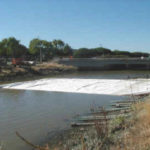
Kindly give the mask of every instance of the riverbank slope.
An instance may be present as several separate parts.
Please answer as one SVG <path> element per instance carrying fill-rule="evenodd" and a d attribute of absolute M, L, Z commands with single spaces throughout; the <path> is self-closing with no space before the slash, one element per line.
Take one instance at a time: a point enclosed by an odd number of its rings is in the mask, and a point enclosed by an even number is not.
<path fill-rule="evenodd" d="M 127 117 L 117 117 L 110 122 L 110 123 L 106 125 L 105 122 L 102 126 L 96 122 L 94 126 L 85 128 L 81 127 L 81 128 L 71 130 L 64 134 L 64 133 L 54 137 L 50 139 L 49 145 L 50 149 L 67 149 L 80 150 L 78 149 L 85 150 L 90 149 L 97 150 L 97 149 L 104 150 L 120 150 L 124 149 L 129 150 L 146 150 L 150 148 L 150 125 L 149 127 L 150 121 L 149 117 L 150 115 L 150 97 L 149 97 L 145 100 L 140 101 L 137 103 L 132 105 L 131 110 L 131 115 Z"/>
<path fill-rule="evenodd" d="M 18 67 L 11 66 L 7 66 L 1 67 L 0 72 L 0 83 L 6 82 L 9 81 L 14 81 L 24 79 L 34 79 L 38 77 L 42 77 L 49 76 L 57 75 L 72 72 L 74 72 L 78 69 L 76 67 L 63 65 L 62 64 L 52 63 L 45 63 L 41 64 L 38 64 L 34 66 L 16 66 Z"/>

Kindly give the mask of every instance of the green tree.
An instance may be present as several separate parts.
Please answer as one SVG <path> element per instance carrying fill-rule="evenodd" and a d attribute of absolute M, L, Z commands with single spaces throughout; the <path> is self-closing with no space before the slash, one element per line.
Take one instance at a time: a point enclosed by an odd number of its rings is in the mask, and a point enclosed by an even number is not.
<path fill-rule="evenodd" d="M 63 52 L 65 45 L 65 43 L 61 40 L 53 40 L 52 43 L 54 54 L 56 56 L 63 56 Z"/>
<path fill-rule="evenodd" d="M 36 38 L 36 39 L 31 40 L 29 46 L 29 52 L 34 55 L 37 56 L 39 56 L 40 52 L 40 50 L 42 47 L 42 41 L 41 40 Z"/>
<path fill-rule="evenodd" d="M 88 58 L 93 57 L 89 54 L 91 53 L 89 49 L 85 48 L 81 48 L 75 51 L 73 56 L 76 58 Z"/>
<path fill-rule="evenodd" d="M 95 56 L 106 56 L 111 55 L 111 50 L 107 48 L 101 47 L 96 48 L 92 49 L 96 52 L 94 52 L 95 54 Z"/>
<path fill-rule="evenodd" d="M 64 49 L 65 43 L 61 40 L 53 40 L 52 42 L 53 48 L 61 50 Z"/>
<path fill-rule="evenodd" d="M 122 57 L 130 57 L 130 52 L 126 51 L 114 50 L 112 53 L 112 55 L 116 56 L 119 57 L 117 56 Z"/>
<path fill-rule="evenodd" d="M 45 41 L 47 40 L 34 39 L 30 41 L 29 48 L 29 52 L 33 55 L 40 58 L 40 53 L 42 56 L 42 58 L 48 60 L 46 59 L 52 58 L 54 54 L 53 50 L 53 46 L 52 46 L 51 42 Z"/>
<path fill-rule="evenodd" d="M 7 55 L 6 54 L 7 52 L 5 46 L 4 48 L 4 43 L 2 42 L 0 42 L 0 57 L 6 57 Z"/>
<path fill-rule="evenodd" d="M 54 55 L 54 53 L 52 43 L 45 40 L 42 40 L 42 48 L 43 56 L 45 60 L 51 59 Z"/>
<path fill-rule="evenodd" d="M 132 57 L 143 57 L 141 56 L 145 57 L 149 57 L 149 54 L 148 53 L 138 52 L 133 52 L 129 55 Z"/>
<path fill-rule="evenodd" d="M 19 57 L 21 57 L 26 54 L 27 50 L 27 49 L 24 45 L 20 44 L 20 41 L 15 39 L 14 37 L 10 37 L 10 38 L 3 39 L 0 43 L 0 55 L 4 57 L 16 57 L 14 58 Z"/>
<path fill-rule="evenodd" d="M 74 57 L 79 58 L 89 58 L 93 57 L 100 56 L 110 55 L 111 54 L 111 50 L 107 49 L 108 48 L 99 47 L 97 48 L 89 49 L 85 48 L 81 48 L 75 51 L 74 52 Z"/>
<path fill-rule="evenodd" d="M 67 43 L 64 47 L 64 48 L 63 52 L 64 56 L 71 56 L 72 54 L 72 49 Z"/>

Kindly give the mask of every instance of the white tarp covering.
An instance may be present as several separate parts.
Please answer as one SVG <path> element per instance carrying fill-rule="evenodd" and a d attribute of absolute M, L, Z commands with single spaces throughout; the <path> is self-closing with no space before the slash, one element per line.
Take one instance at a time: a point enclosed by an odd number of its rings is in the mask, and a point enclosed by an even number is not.
<path fill-rule="evenodd" d="M 92 79 L 64 78 L 49 78 L 47 79 L 43 79 L 31 81 L 21 82 L 17 82 L 15 83 L 2 85 L 1 87 L 7 89 L 27 90 L 38 90 L 45 91 L 64 92 L 82 93 L 93 94 L 103 94 L 116 95 L 120 95 L 136 93 L 145 93 L 150 91 L 150 79 L 132 79 L 128 80 L 124 79 Z"/>

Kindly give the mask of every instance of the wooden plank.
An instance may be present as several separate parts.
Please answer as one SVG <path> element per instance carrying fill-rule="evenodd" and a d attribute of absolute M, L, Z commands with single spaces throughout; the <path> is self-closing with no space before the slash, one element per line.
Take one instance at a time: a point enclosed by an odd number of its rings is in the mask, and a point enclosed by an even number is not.
<path fill-rule="evenodd" d="M 122 113 L 127 113 L 131 111 L 130 108 L 114 108 L 112 109 L 106 109 L 103 111 L 97 111 L 89 113 L 86 115 L 90 114 L 97 115 L 103 115 L 104 113 L 105 112 L 108 116 L 108 114 L 119 113 L 119 114 Z"/>
<path fill-rule="evenodd" d="M 128 114 L 122 114 L 118 115 L 109 115 L 105 117 L 106 116 L 92 116 L 94 115 L 90 116 L 82 116 L 75 119 L 74 121 L 77 121 L 75 122 L 80 121 L 88 122 L 101 121 L 110 120 L 116 118 L 117 116 L 120 117 L 126 117 L 130 115 Z"/>
<path fill-rule="evenodd" d="M 90 126 L 94 126 L 96 124 L 94 123 L 76 123 L 75 122 L 71 123 L 71 126 L 74 127 L 79 127 L 84 126 L 85 127 Z"/>

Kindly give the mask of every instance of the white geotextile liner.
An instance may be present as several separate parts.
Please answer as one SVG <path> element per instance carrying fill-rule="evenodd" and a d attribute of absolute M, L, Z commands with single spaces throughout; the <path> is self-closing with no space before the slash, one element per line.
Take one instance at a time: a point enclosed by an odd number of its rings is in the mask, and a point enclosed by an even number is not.
<path fill-rule="evenodd" d="M 7 89 L 27 90 L 39 90 L 44 91 L 63 92 L 81 93 L 94 94 L 98 94 L 117 95 L 132 94 L 139 93 L 143 93 L 150 92 L 150 79 L 104 79 L 88 79 L 68 78 L 49 78 L 47 79 L 43 79 L 31 81 L 21 82 L 17 82 L 15 83 L 2 85 L 1 87 Z"/>

